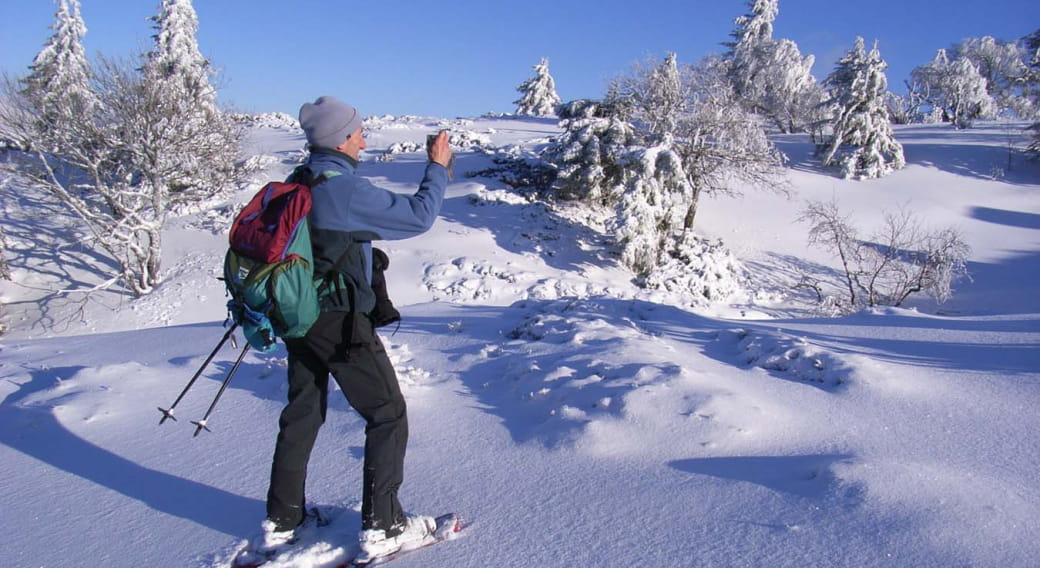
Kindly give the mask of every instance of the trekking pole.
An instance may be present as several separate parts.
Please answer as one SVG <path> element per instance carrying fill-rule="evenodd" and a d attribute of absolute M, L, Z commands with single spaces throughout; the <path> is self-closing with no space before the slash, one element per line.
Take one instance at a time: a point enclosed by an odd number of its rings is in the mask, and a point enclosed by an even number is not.
<path fill-rule="evenodd" d="M 189 381 L 171 406 L 167 409 L 160 407 L 157 409 L 164 414 L 159 423 L 161 425 L 168 419 L 177 420 L 173 414 L 173 410 L 193 385 L 227 340 L 231 338 L 233 346 L 236 343 L 232 335 L 238 324 L 233 323 L 213 350 L 205 360 L 202 365 Z"/>
<path fill-rule="evenodd" d="M 201 430 L 211 431 L 206 424 L 208 418 L 214 409 L 217 403 L 229 384 L 232 377 L 237 370 L 250 346 L 247 342 L 239 355 L 234 365 L 228 373 L 223 382 L 219 390 L 202 420 L 190 422 L 197 427 L 193 437 L 197 437 Z"/>

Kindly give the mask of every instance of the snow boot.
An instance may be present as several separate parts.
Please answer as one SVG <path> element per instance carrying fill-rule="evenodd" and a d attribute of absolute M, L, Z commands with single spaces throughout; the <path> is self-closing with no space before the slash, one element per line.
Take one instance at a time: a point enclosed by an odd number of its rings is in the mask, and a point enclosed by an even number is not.
<path fill-rule="evenodd" d="M 256 543 L 254 550 L 259 553 L 268 556 L 274 555 L 277 551 L 291 544 L 295 541 L 295 529 L 280 530 L 276 523 L 266 518 L 261 525 L 262 533 Z"/>
<path fill-rule="evenodd" d="M 436 527 L 435 519 L 431 517 L 415 515 L 406 517 L 403 523 L 392 528 L 388 531 L 381 529 L 371 529 L 362 531 L 359 536 L 361 552 L 355 559 L 355 564 L 367 564 L 378 558 L 396 553 L 401 550 L 407 550 L 420 547 L 433 538 Z"/>
<path fill-rule="evenodd" d="M 280 530 L 276 523 L 268 518 L 261 523 L 261 532 L 249 540 L 245 547 L 236 555 L 231 564 L 231 568 L 255 568 L 265 563 L 287 547 L 291 545 L 296 541 L 295 529 Z"/>

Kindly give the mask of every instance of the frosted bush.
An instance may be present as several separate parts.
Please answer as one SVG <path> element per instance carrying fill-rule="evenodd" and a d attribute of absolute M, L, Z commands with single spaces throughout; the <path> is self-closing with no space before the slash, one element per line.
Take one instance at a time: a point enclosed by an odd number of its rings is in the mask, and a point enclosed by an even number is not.
<path fill-rule="evenodd" d="M 685 304 L 694 306 L 723 301 L 742 290 L 747 279 L 747 273 L 742 263 L 718 240 L 711 240 L 688 233 L 677 239 L 677 243 L 660 264 L 640 279 L 640 284 L 647 289 L 666 291 L 674 295 L 679 295 Z"/>

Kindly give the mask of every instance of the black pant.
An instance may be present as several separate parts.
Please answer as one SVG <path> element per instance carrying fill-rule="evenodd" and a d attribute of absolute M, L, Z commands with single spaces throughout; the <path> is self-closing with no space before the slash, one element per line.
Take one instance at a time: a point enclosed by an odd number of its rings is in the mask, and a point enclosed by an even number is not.
<path fill-rule="evenodd" d="M 366 438 L 363 474 L 362 511 L 363 529 L 392 529 L 404 519 L 397 493 L 403 481 L 403 468 L 408 435 L 406 407 L 392 364 L 368 317 L 340 312 L 324 312 L 303 339 L 287 339 L 288 359 L 288 403 L 281 414 L 267 503 L 267 516 L 282 530 L 296 527 L 304 518 L 306 469 L 318 431 L 325 419 L 328 393 L 328 374 L 332 374 L 351 405 L 366 421 Z"/>

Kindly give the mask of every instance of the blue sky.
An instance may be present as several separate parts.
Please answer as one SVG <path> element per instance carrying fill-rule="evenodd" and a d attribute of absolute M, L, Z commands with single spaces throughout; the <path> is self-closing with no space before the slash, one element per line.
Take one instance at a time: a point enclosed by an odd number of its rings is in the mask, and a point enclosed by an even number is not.
<path fill-rule="evenodd" d="M 733 28 L 732 19 L 746 12 L 745 0 L 601 0 L 596 2 L 531 0 L 507 3 L 474 0 L 358 2 L 343 0 L 194 0 L 200 21 L 198 37 L 201 50 L 223 72 L 219 84 L 222 101 L 248 112 L 283 111 L 294 115 L 301 103 L 329 93 L 357 106 L 365 114 L 413 114 L 449 117 L 513 111 L 517 85 L 527 78 L 541 57 L 548 57 L 560 96 L 565 100 L 601 96 L 609 79 L 627 70 L 632 63 L 676 51 L 680 60 L 689 62 L 719 50 Z M 932 0 L 872 0 L 869 13 L 859 2 L 840 0 L 781 0 L 773 37 L 794 39 L 803 53 L 816 55 L 815 76 L 822 79 L 859 34 L 869 42 L 876 39 L 889 67 L 889 84 L 898 91 L 912 68 L 931 59 L 936 50 L 969 37 L 1018 38 L 1040 28 L 1040 0 L 944 0 L 938 10 Z M 90 55 L 122 56 L 149 48 L 153 31 L 147 18 L 157 11 L 159 0 L 80 0 L 88 32 L 84 42 Z M 44 0 L 6 0 L 0 3 L 0 70 L 20 76 L 51 33 L 55 3 Z"/>

